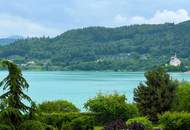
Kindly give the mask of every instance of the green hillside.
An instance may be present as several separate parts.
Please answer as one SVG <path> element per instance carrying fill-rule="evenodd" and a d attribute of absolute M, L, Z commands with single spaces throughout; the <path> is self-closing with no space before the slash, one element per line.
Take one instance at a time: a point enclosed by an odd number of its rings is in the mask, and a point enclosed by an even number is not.
<path fill-rule="evenodd" d="M 52 70 L 112 70 L 141 71 L 145 70 L 168 63 L 170 57 L 176 53 L 183 63 L 183 65 L 188 66 L 190 65 L 190 21 L 189 21 L 178 24 L 169 24 L 171 23 L 156 25 L 141 25 L 125 26 L 116 28 L 94 27 L 90 27 L 81 29 L 71 30 L 64 33 L 54 38 L 33 38 L 22 40 L 17 41 L 13 44 L 0 47 L 0 58 L 7 58 L 13 60 L 19 64 L 23 64 L 23 68 L 29 68 L 31 67 Z M 30 64 L 31 61 L 34 61 L 34 63 Z"/>

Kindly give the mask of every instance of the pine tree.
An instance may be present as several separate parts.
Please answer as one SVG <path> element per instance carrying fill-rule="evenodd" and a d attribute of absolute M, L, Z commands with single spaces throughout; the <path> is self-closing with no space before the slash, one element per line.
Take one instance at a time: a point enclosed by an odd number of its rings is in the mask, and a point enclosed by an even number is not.
<path fill-rule="evenodd" d="M 134 90 L 134 100 L 137 104 L 141 113 L 143 116 L 147 116 L 153 121 L 157 121 L 157 115 L 162 113 L 163 112 L 168 111 L 171 107 L 172 102 L 174 97 L 176 88 L 178 84 L 177 85 L 177 81 L 173 81 L 170 76 L 170 75 L 166 73 L 163 69 L 159 68 L 145 73 L 146 81 L 145 83 L 140 83 L 138 87 Z"/>
<path fill-rule="evenodd" d="M 9 72 L 7 77 L 4 78 L 0 83 L 0 87 L 2 87 L 5 92 L 5 93 L 0 96 L 1 105 L 0 118 L 3 118 L 4 122 L 7 123 L 8 123 L 16 127 L 21 123 L 23 115 L 28 113 L 32 110 L 31 106 L 33 103 L 33 102 L 30 97 L 26 95 L 23 91 L 28 89 L 29 85 L 25 79 L 22 75 L 21 69 L 15 64 L 13 62 L 9 61 L 5 60 L 7 61 L 2 61 L 2 65 L 5 67 L 7 67 Z M 26 105 L 25 104 L 27 100 L 28 102 L 28 106 Z M 25 103 L 23 103 L 24 101 Z"/>

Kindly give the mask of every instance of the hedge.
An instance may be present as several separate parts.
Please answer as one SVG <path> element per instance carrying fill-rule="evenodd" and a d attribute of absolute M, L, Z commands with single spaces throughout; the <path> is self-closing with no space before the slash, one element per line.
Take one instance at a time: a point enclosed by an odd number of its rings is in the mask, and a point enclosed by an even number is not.
<path fill-rule="evenodd" d="M 83 117 L 79 117 L 74 119 L 70 122 L 63 123 L 62 128 L 62 130 L 93 130 L 94 125 L 94 121 L 91 117 L 87 116 L 81 116 Z"/>
<path fill-rule="evenodd" d="M 19 130 L 45 130 L 46 129 L 46 125 L 38 121 L 30 120 L 28 120 L 24 122 L 19 126 Z"/>
<path fill-rule="evenodd" d="M 49 114 L 45 113 L 42 114 L 41 117 L 40 121 L 44 123 L 55 127 L 56 128 L 63 130 L 66 129 L 66 130 L 70 129 L 72 130 L 71 125 L 71 124 L 75 125 L 77 121 L 79 125 L 80 123 L 80 127 L 82 128 L 85 127 L 90 126 L 90 127 L 94 125 L 94 118 L 93 114 L 85 113 L 75 113 L 71 112 L 73 113 L 53 113 Z"/>
<path fill-rule="evenodd" d="M 166 113 L 160 116 L 159 119 L 160 123 L 163 125 L 165 130 L 190 130 L 190 113 L 184 112 L 166 112 Z"/>
<path fill-rule="evenodd" d="M 130 119 L 127 121 L 127 126 L 134 125 L 132 124 L 138 123 L 143 124 L 145 128 L 145 130 L 152 130 L 152 126 L 153 128 L 152 123 L 153 122 L 149 121 L 150 120 L 146 117 L 138 117 Z"/>

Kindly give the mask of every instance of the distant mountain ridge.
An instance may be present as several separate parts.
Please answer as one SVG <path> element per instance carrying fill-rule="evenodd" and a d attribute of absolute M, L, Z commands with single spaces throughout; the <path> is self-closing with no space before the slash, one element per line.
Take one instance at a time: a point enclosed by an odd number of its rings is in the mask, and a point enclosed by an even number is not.
<path fill-rule="evenodd" d="M 182 60 L 184 66 L 190 66 L 190 20 L 182 23 L 176 24 L 170 23 L 155 25 L 136 25 L 119 27 L 115 28 L 95 27 L 91 27 L 79 29 L 71 30 L 64 33 L 54 38 L 32 38 L 20 40 L 17 41 L 12 44 L 0 47 L 0 57 L 12 59 L 16 62 L 20 64 L 25 63 L 29 61 L 35 61 L 35 63 L 43 68 L 45 66 L 52 70 L 108 70 L 125 71 L 123 70 L 132 71 L 143 71 L 149 69 L 168 63 L 171 56 L 172 56 L 176 53 L 178 57 Z"/>
<path fill-rule="evenodd" d="M 22 39 L 24 39 L 24 37 L 17 35 L 13 35 L 8 37 L 2 38 L 0 38 L 0 45 L 7 45 L 13 43 L 17 40 Z"/>

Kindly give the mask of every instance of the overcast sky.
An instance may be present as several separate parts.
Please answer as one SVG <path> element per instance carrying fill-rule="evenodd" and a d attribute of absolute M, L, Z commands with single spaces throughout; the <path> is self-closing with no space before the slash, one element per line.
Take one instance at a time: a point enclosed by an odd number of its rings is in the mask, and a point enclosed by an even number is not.
<path fill-rule="evenodd" d="M 33 36 L 55 36 L 68 30 L 71 29 L 86 27 L 91 26 L 99 26 L 114 27 L 126 25 L 137 24 L 156 24 L 168 22 L 177 23 L 188 20 L 190 19 L 190 0 L 0 0 L 0 37 L 4 37 L 12 35 Z"/>

